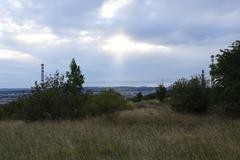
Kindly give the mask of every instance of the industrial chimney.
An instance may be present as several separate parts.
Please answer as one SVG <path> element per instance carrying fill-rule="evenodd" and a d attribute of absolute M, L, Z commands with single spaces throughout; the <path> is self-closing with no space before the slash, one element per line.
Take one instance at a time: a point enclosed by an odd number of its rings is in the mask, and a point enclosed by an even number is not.
<path fill-rule="evenodd" d="M 41 83 L 43 86 L 44 82 L 44 64 L 41 64 Z"/>

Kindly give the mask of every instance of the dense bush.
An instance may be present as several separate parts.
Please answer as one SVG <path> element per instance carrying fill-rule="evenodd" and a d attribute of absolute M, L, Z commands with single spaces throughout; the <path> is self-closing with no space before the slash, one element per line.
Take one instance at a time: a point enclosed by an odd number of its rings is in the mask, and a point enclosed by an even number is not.
<path fill-rule="evenodd" d="M 28 97 L 19 98 L 17 101 L 8 104 L 0 108 L 0 114 L 1 118 L 31 120 L 48 120 L 71 119 L 80 119 L 84 118 L 88 116 L 105 115 L 113 115 L 115 112 L 126 109 L 128 108 L 128 104 L 126 100 L 118 93 L 113 90 L 108 90 L 104 91 L 97 95 L 88 94 L 76 95 L 61 95 L 58 91 L 54 90 L 47 90 L 47 91 L 36 93 Z"/>
<path fill-rule="evenodd" d="M 102 114 L 111 115 L 117 111 L 124 110 L 122 109 L 127 109 L 128 107 L 127 101 L 120 95 L 120 93 L 113 91 L 115 90 L 110 89 L 105 91 L 104 91 L 99 94 L 94 96 L 90 96 L 87 101 L 86 106 L 86 114 L 95 115 L 100 115 Z"/>
<path fill-rule="evenodd" d="M 205 83 L 201 83 L 203 82 L 201 77 L 192 77 L 192 79 L 190 80 L 183 79 L 179 80 L 173 84 L 171 91 L 171 105 L 173 110 L 181 112 L 200 113 L 201 113 L 205 112 L 208 108 L 209 103 L 208 96 L 208 91 L 206 86 Z"/>

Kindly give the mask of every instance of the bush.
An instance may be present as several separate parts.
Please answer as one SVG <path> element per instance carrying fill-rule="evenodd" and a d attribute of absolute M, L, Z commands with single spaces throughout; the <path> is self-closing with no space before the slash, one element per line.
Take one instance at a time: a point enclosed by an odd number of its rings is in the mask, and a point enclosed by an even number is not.
<path fill-rule="evenodd" d="M 128 108 L 128 106 L 127 102 L 120 94 L 120 93 L 113 91 L 115 90 L 109 89 L 111 90 L 107 90 L 100 93 L 99 95 L 91 96 L 87 101 L 86 113 L 92 115 L 99 115 L 103 114 L 107 115 L 111 115 L 115 113 L 117 111 L 123 110 Z"/>
<path fill-rule="evenodd" d="M 192 77 L 192 79 L 190 80 L 183 79 L 179 80 L 173 84 L 171 92 L 171 105 L 173 110 L 181 112 L 197 113 L 201 113 L 205 112 L 208 108 L 209 103 L 208 96 L 208 91 L 206 87 L 202 82 L 202 79 L 199 77 Z"/>
<path fill-rule="evenodd" d="M 2 113 L 1 117 L 4 118 L 22 119 L 27 120 L 51 120 L 64 119 L 83 118 L 82 111 L 81 111 L 83 107 L 84 103 L 84 99 L 80 96 L 72 95 L 67 95 L 69 96 L 58 94 L 60 93 L 56 90 L 51 89 L 53 90 L 48 90 L 33 94 L 33 95 L 26 97 L 19 98 L 17 101 L 9 103 L 2 108 Z"/>
<path fill-rule="evenodd" d="M 152 94 L 145 95 L 143 98 L 143 100 L 153 100 L 157 98 L 156 93 L 150 93 Z"/>
<path fill-rule="evenodd" d="M 156 89 L 156 93 L 157 97 L 160 102 L 163 102 L 165 98 L 167 90 L 165 86 L 162 84 L 160 84 Z"/>
<path fill-rule="evenodd" d="M 107 115 L 113 115 L 115 112 L 126 109 L 129 109 L 129 106 L 126 100 L 118 93 L 112 90 L 108 90 L 104 91 L 97 95 L 90 94 L 80 95 L 75 95 L 71 94 L 69 95 L 64 95 L 60 94 L 58 90 L 50 89 L 52 90 L 46 90 L 32 95 L 28 97 L 24 97 L 20 98 L 16 101 L 8 104 L 0 108 L 0 117 L 3 119 L 18 119 L 34 121 L 39 120 L 49 120 L 72 119 L 80 119 L 84 118 L 88 116 Z"/>
<path fill-rule="evenodd" d="M 130 98 L 130 100 L 132 100 L 134 102 L 139 102 L 143 100 L 144 96 L 143 97 L 142 92 L 138 92 L 136 96 L 134 98 Z"/>

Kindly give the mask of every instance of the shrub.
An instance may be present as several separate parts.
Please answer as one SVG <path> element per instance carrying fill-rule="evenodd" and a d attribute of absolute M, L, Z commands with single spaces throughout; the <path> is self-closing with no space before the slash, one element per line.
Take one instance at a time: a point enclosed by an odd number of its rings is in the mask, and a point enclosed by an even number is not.
<path fill-rule="evenodd" d="M 153 100 L 157 98 L 156 93 L 150 93 L 152 94 L 145 95 L 143 98 L 143 100 Z"/>
<path fill-rule="evenodd" d="M 62 95 L 56 90 L 50 89 L 52 90 L 48 90 L 33 94 L 33 95 L 26 97 L 19 98 L 18 100 L 10 103 L 4 106 L 2 110 L 2 118 L 12 118 L 16 119 L 33 120 L 33 121 L 38 120 L 51 120 L 64 119 L 83 118 L 82 109 L 85 102 L 84 101 L 83 97 L 74 95 Z"/>
<path fill-rule="evenodd" d="M 136 96 L 130 99 L 131 100 L 134 102 L 139 102 L 143 100 L 144 96 L 143 97 L 142 92 L 138 92 Z"/>
<path fill-rule="evenodd" d="M 0 108 L 0 118 L 11 119 L 19 119 L 35 121 L 38 120 L 49 120 L 72 119 L 81 119 L 87 116 L 91 116 L 106 115 L 111 116 L 118 111 L 126 109 L 130 109 L 130 107 L 126 100 L 118 93 L 112 90 L 108 90 L 104 91 L 97 95 L 88 94 L 82 95 L 65 95 L 59 94 L 58 90 L 48 90 L 36 93 L 28 97 L 19 98 L 17 101 L 8 104 Z"/>
<path fill-rule="evenodd" d="M 208 94 L 206 86 L 202 83 L 202 79 L 203 78 L 195 76 L 197 77 L 192 77 L 192 79 L 190 80 L 183 79 L 179 80 L 173 84 L 171 92 L 171 105 L 173 110 L 181 112 L 200 113 L 205 112 L 208 108 L 209 103 L 208 98 Z"/>
<path fill-rule="evenodd" d="M 166 92 L 167 92 L 166 87 L 162 84 L 160 84 L 156 89 L 156 95 L 159 101 L 162 102 L 163 102 L 164 98 L 165 100 Z"/>
<path fill-rule="evenodd" d="M 142 101 L 143 97 L 142 92 L 139 92 L 136 96 L 136 101 L 138 102 Z"/>
<path fill-rule="evenodd" d="M 105 91 L 104 91 L 97 95 L 93 96 L 90 97 L 87 101 L 86 113 L 92 115 L 99 115 L 103 114 L 107 115 L 111 115 L 118 111 L 125 109 L 128 107 L 127 101 L 120 95 L 120 93 L 113 91 L 115 90 L 110 89 Z"/>

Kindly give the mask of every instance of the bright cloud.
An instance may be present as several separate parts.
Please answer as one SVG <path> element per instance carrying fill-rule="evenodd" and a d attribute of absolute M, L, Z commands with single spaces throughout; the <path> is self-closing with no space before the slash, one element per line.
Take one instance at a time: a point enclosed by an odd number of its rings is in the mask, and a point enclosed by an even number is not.
<path fill-rule="evenodd" d="M 134 54 L 143 53 L 147 53 L 153 51 L 167 51 L 172 49 L 166 46 L 147 43 L 135 41 L 126 36 L 122 34 L 120 34 L 112 37 L 105 41 L 105 43 L 102 47 L 103 50 L 111 52 L 118 54 L 132 53 Z"/>
<path fill-rule="evenodd" d="M 105 2 L 102 6 L 100 10 L 100 16 L 103 18 L 109 19 L 113 18 L 118 11 L 125 6 L 131 3 L 133 1 L 131 0 L 109 0 Z"/>
<path fill-rule="evenodd" d="M 17 23 L 12 20 L 13 19 L 7 18 L 3 18 L 5 19 L 0 19 L 0 31 L 8 33 L 9 34 L 7 35 L 12 34 L 12 37 L 20 43 L 28 45 L 40 45 L 41 47 L 43 46 L 58 45 L 69 42 L 69 40 L 65 38 L 62 38 L 55 34 L 53 32 L 49 27 L 42 26 L 37 24 L 36 22 L 31 20 L 23 22 L 20 24 Z"/>
<path fill-rule="evenodd" d="M 10 60 L 25 61 L 33 61 L 36 59 L 33 56 L 27 53 L 21 51 L 17 51 L 4 49 L 0 49 L 0 60 Z"/>
<path fill-rule="evenodd" d="M 58 45 L 69 42 L 69 40 L 67 39 L 62 39 L 55 35 L 50 32 L 33 32 L 31 33 L 26 33 L 18 34 L 15 39 L 21 43 L 22 43 L 30 45 L 40 45 L 45 46 L 54 45 Z"/>

